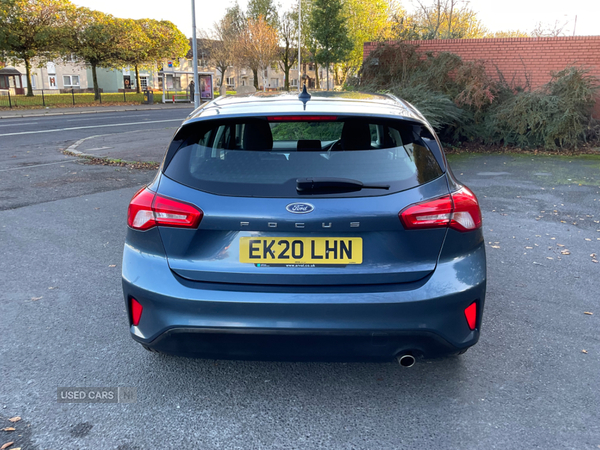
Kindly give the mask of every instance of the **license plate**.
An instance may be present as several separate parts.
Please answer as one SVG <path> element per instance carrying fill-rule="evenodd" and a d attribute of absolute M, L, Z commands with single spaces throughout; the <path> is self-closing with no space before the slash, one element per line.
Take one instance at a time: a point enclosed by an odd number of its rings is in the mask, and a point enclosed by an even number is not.
<path fill-rule="evenodd" d="M 333 265 L 362 264 L 362 238 L 355 237 L 347 238 L 337 238 L 317 237 L 313 238 L 305 237 L 273 237 L 269 238 L 257 237 L 240 237 L 240 251 L 239 260 L 243 263 L 287 265 L 288 264 Z"/>

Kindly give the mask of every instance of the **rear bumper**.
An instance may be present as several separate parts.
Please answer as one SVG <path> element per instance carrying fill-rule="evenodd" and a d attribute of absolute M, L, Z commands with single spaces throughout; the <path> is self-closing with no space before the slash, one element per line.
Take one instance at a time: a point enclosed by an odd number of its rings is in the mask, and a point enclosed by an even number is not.
<path fill-rule="evenodd" d="M 421 282 L 401 285 L 356 286 L 319 291 L 318 287 L 311 287 L 249 288 L 185 282 L 171 272 L 164 257 L 141 252 L 126 244 L 123 263 L 123 287 L 126 303 L 132 296 L 143 305 L 143 312 L 138 326 L 131 325 L 130 331 L 135 340 L 157 350 L 174 354 L 212 358 L 269 359 L 303 360 L 308 359 L 390 359 L 399 353 L 410 352 L 419 357 L 434 357 L 459 352 L 475 344 L 479 337 L 486 285 L 484 245 L 464 257 L 440 262 L 432 275 Z M 469 330 L 463 310 L 475 301 L 478 305 L 476 330 Z"/>
<path fill-rule="evenodd" d="M 151 342 L 146 342 L 133 334 L 134 339 L 158 351 L 174 355 L 193 356 L 211 359 L 236 359 L 298 361 L 349 361 L 353 360 L 372 361 L 383 361 L 392 359 L 395 355 L 410 354 L 418 358 L 428 358 L 456 354 L 476 343 L 478 338 L 478 332 L 473 332 L 473 337 L 464 347 L 458 348 L 436 334 L 431 332 L 411 331 L 367 332 L 360 330 L 351 331 L 327 330 L 308 330 L 290 329 L 285 331 L 278 329 L 200 328 L 188 328 L 178 327 L 167 330 Z"/>

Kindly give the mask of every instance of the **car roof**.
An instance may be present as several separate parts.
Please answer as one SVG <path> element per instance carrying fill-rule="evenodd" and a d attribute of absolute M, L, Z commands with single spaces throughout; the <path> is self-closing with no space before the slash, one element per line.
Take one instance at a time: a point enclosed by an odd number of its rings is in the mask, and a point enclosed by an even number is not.
<path fill-rule="evenodd" d="M 411 105 L 391 95 L 386 95 L 352 91 L 319 91 L 310 93 L 312 97 L 304 105 L 297 92 L 257 92 L 250 94 L 226 95 L 204 104 L 190 114 L 186 120 L 187 123 L 205 119 L 245 116 L 251 116 L 271 114 L 299 114 L 306 113 L 385 116 L 411 119 L 423 123 L 427 123 L 422 115 Z"/>

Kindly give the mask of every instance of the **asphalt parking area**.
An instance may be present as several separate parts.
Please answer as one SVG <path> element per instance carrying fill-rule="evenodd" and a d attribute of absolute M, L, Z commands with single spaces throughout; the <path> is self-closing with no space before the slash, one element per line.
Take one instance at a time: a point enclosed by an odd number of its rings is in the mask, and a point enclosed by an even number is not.
<path fill-rule="evenodd" d="M 395 364 L 290 363 L 198 360 L 150 354 L 130 339 L 121 291 L 120 274 L 127 202 L 139 185 L 152 179 L 153 172 L 122 170 L 70 162 L 81 179 L 55 194 L 32 202 L 24 177 L 12 179 L 14 198 L 0 214 L 0 232 L 2 287 L 0 291 L 0 426 L 12 426 L 5 419 L 20 416 L 14 431 L 0 431 L 0 445 L 12 441 L 23 449 L 120 449 L 191 448 L 214 449 L 285 448 L 388 449 L 408 448 L 465 449 L 597 449 L 600 445 L 600 300 L 599 293 L 600 255 L 600 158 L 551 158 L 503 155 L 451 157 L 452 170 L 477 193 L 483 210 L 489 281 L 480 343 L 461 357 L 421 362 L 406 370 Z M 57 403 L 57 387 L 80 387 L 136 387 L 137 401 L 126 404 Z M 110 175 L 123 181 L 106 181 Z"/>

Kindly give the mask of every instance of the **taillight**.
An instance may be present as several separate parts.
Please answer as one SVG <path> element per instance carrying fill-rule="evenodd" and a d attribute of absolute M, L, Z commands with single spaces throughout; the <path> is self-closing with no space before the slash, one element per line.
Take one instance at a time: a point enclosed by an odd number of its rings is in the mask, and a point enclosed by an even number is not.
<path fill-rule="evenodd" d="M 471 330 L 474 330 L 476 326 L 477 309 L 477 305 L 476 302 L 475 302 L 470 305 L 464 310 L 465 317 L 468 325 Z"/>
<path fill-rule="evenodd" d="M 144 187 L 135 193 L 129 204 L 127 222 L 130 227 L 139 230 L 146 230 L 156 225 L 152 208 L 152 203 L 154 199 L 155 193 Z"/>
<path fill-rule="evenodd" d="M 474 194 L 468 188 L 464 187 L 450 195 L 409 206 L 399 213 L 399 218 L 406 229 L 423 229 L 432 228 L 449 227 L 461 232 L 474 230 L 481 227 L 481 215 L 478 203 Z"/>
<path fill-rule="evenodd" d="M 162 226 L 192 228 L 196 228 L 199 224 L 203 216 L 203 212 L 193 205 L 158 195 L 146 188 L 142 188 L 133 197 L 129 205 L 127 222 L 130 227 L 139 230 L 146 230 L 156 226 Z"/>
<path fill-rule="evenodd" d="M 137 326 L 139 323 L 143 309 L 142 305 L 134 298 L 132 296 L 131 301 L 131 312 L 132 322 L 134 326 Z"/>
<path fill-rule="evenodd" d="M 480 228 L 482 224 L 481 213 L 479 205 L 476 196 L 468 188 L 464 187 L 459 190 L 451 194 L 454 205 L 454 210 L 450 227 L 459 231 L 469 231 Z"/>

